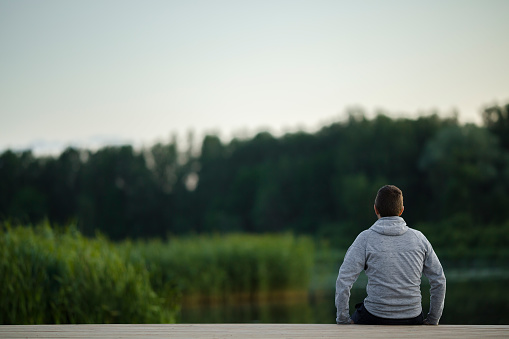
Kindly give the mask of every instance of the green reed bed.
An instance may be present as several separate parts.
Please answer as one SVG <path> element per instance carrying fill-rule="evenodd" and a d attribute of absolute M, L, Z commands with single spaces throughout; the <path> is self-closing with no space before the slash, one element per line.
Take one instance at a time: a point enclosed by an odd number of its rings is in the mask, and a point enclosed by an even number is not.
<path fill-rule="evenodd" d="M 172 239 L 168 241 L 157 240 L 114 243 L 101 236 L 92 239 L 84 237 L 75 228 L 53 230 L 48 224 L 35 227 L 0 225 L 0 324 L 89 323 L 163 323 L 175 321 L 183 297 L 187 301 L 251 299 L 299 293 L 305 294 L 309 288 L 313 259 L 313 243 L 308 237 L 297 237 L 290 234 L 278 235 L 251 235 L 195 236 Z"/>
<path fill-rule="evenodd" d="M 0 232 L 0 324 L 88 323 L 154 323 L 174 321 L 175 311 L 163 306 L 162 301 L 151 288 L 148 273 L 144 266 L 131 263 L 114 245 L 103 238 L 87 239 L 71 228 L 63 231 L 55 231 L 46 224 L 35 228 L 23 227 L 3 227 Z"/>
<path fill-rule="evenodd" d="M 166 242 L 159 241 L 139 242 L 124 245 L 133 261 L 144 260 L 151 275 L 151 279 L 155 288 L 162 291 L 179 291 L 188 302 L 191 298 L 197 301 L 215 300 L 219 299 L 223 300 L 243 298 L 262 298 L 270 296 L 297 293 L 304 293 L 308 291 L 313 263 L 313 243 L 308 237 L 297 237 L 291 234 L 277 235 L 259 235 L 233 234 L 235 235 L 197 236 L 173 238 Z"/>

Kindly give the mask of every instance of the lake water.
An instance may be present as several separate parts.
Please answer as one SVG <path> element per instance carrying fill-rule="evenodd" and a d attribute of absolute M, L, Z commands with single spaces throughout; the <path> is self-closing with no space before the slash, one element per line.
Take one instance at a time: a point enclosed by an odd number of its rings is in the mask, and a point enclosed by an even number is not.
<path fill-rule="evenodd" d="M 330 290 L 317 293 L 310 293 L 310 297 L 297 300 L 275 300 L 267 302 L 252 302 L 183 306 L 179 322 L 184 323 L 335 323 L 334 286 Z M 509 324 L 509 277 L 505 271 L 501 274 L 464 271 L 448 274 L 446 301 L 441 324 Z M 365 289 L 365 279 L 361 276 L 352 289 L 350 304 L 351 312 L 354 308 L 354 304 L 360 302 L 366 296 Z M 423 298 L 423 309 L 426 314 L 429 307 L 429 286 L 426 280 L 421 287 Z"/>

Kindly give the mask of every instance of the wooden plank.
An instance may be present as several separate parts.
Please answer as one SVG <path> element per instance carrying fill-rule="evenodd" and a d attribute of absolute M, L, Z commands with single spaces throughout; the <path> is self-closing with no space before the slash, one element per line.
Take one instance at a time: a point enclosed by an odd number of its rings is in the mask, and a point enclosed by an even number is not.
<path fill-rule="evenodd" d="M 0 339 L 21 338 L 176 338 L 229 338 L 262 338 L 266 339 L 279 338 L 400 338 L 509 338 L 509 325 L 476 325 L 472 326 L 452 325 L 428 326 L 383 326 L 304 324 L 182 324 L 138 325 L 126 324 L 102 325 L 6 325 L 0 326 Z"/>

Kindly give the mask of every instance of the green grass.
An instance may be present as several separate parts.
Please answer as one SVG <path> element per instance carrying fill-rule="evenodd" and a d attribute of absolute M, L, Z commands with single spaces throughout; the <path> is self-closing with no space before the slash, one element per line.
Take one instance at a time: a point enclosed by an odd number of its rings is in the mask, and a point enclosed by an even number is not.
<path fill-rule="evenodd" d="M 0 230 L 0 304 L 0 324 L 91 323 L 157 323 L 174 321 L 176 310 L 163 307 L 163 303 L 151 287 L 148 273 L 144 267 L 126 260 L 125 256 L 111 243 L 104 238 L 90 239 L 85 238 L 72 228 L 56 232 L 47 225 L 32 227 L 5 227 Z"/>
<path fill-rule="evenodd" d="M 159 290 L 177 289 L 184 297 L 193 297 L 199 299 L 226 299 L 237 298 L 242 295 L 248 298 L 262 297 L 274 292 L 303 291 L 307 292 L 309 285 L 313 263 L 313 244 L 310 239 L 303 237 L 296 237 L 290 234 L 276 235 L 261 235 L 234 234 L 219 236 L 197 236 L 174 238 L 167 242 L 155 241 L 133 243 L 124 245 L 133 261 L 144 260 L 154 286 Z"/>
<path fill-rule="evenodd" d="M 308 293 L 313 263 L 313 243 L 308 237 L 297 237 L 291 234 L 275 235 L 253 235 L 239 234 L 220 236 L 195 236 L 171 239 L 165 242 L 158 240 L 114 243 L 101 236 L 92 239 L 82 236 L 75 228 L 55 229 L 46 224 L 35 227 L 12 226 L 3 224 L 0 229 L 0 324 L 103 323 L 160 323 L 175 322 L 180 307 L 181 297 L 196 301 L 268 298 L 281 293 Z"/>

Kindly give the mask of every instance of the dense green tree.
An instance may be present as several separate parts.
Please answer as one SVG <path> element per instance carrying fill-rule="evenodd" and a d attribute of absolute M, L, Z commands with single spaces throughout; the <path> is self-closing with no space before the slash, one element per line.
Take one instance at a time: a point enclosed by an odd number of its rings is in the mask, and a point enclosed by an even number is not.
<path fill-rule="evenodd" d="M 405 200 L 405 218 L 411 226 L 440 224 L 440 237 L 458 236 L 460 224 L 473 230 L 485 226 L 489 234 L 499 234 L 509 222 L 509 215 L 505 206 L 509 205 L 509 153 L 506 128 L 508 106 L 487 109 L 483 114 L 485 126 L 461 125 L 455 117 L 441 118 L 436 114 L 412 119 L 396 119 L 380 114 L 369 120 L 361 110 L 351 112 L 346 120 L 330 124 L 314 133 L 296 132 L 276 137 L 267 132 L 260 133 L 251 138 L 223 141 L 216 135 L 205 136 L 197 153 L 191 146 L 184 152 L 179 149 L 175 139 L 137 151 L 131 146 L 105 147 L 95 151 L 68 149 L 57 157 L 34 157 L 32 153 L 6 151 L 0 155 L 0 218 L 34 223 L 45 218 L 61 224 L 74 220 L 87 236 L 99 231 L 114 239 L 163 236 L 194 232 L 270 232 L 291 231 L 322 236 L 341 246 L 347 246 L 360 231 L 367 228 L 374 222 L 373 203 L 378 188 L 385 184 L 395 184 L 403 189 Z M 476 242 L 466 236 L 457 241 L 467 247 Z M 485 244 L 494 243 L 480 236 Z"/>
<path fill-rule="evenodd" d="M 22 222 L 30 222 L 36 220 L 40 220 L 47 215 L 48 202 L 47 193 L 42 190 L 37 179 L 41 176 L 41 164 L 33 155 L 31 151 L 24 151 L 17 154 L 10 151 L 5 151 L 0 158 L 0 214 L 5 218 L 10 218 Z"/>
<path fill-rule="evenodd" d="M 508 216 L 502 212 L 509 202 L 509 169 L 508 154 L 503 152 L 498 143 L 497 139 L 485 129 L 470 124 L 465 126 L 454 126 L 442 129 L 436 136 L 429 141 L 420 159 L 420 167 L 427 172 L 428 177 L 426 182 L 430 185 L 433 195 L 428 205 L 434 212 L 435 217 L 442 219 L 453 214 L 466 214 L 474 221 L 483 223 L 487 221 L 504 221 Z"/>
<path fill-rule="evenodd" d="M 79 203 L 80 205 L 78 217 L 80 225 L 86 234 L 92 234 L 97 230 L 105 233 L 114 239 L 120 239 L 125 237 L 154 236 L 164 232 L 160 216 L 163 207 L 158 204 L 155 187 L 156 183 L 152 174 L 148 169 L 143 156 L 135 153 L 131 146 L 123 146 L 121 147 L 106 147 L 90 155 L 83 172 L 81 180 L 82 190 Z"/>
<path fill-rule="evenodd" d="M 39 185 L 46 194 L 48 201 L 48 206 L 47 217 L 54 222 L 61 224 L 69 223 L 77 214 L 77 202 L 80 190 L 79 183 L 79 178 L 82 168 L 81 152 L 78 149 L 68 148 L 62 152 L 57 159 L 49 158 L 42 159 L 41 173 L 38 179 Z"/>
<path fill-rule="evenodd" d="M 499 138 L 501 145 L 506 151 L 509 150 L 509 103 L 504 106 L 500 106 L 496 105 L 485 109 L 482 114 L 483 121 L 486 127 L 495 135 Z"/>

